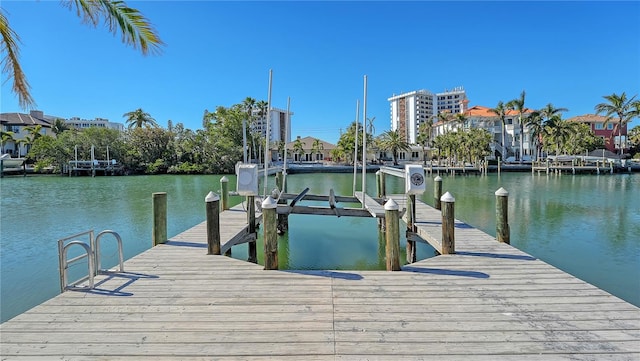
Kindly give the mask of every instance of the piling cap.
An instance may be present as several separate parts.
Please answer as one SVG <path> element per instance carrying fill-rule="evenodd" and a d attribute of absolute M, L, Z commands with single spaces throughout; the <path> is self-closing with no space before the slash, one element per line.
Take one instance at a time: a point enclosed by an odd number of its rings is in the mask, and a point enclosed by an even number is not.
<path fill-rule="evenodd" d="M 392 211 L 399 210 L 399 206 L 398 205 L 393 199 L 389 199 L 384 205 L 384 209 L 387 210 Z"/>
<path fill-rule="evenodd" d="M 277 201 L 273 198 L 270 196 L 268 196 L 262 203 L 262 209 L 275 209 L 277 206 Z"/>
<path fill-rule="evenodd" d="M 220 182 L 229 182 L 229 179 L 225 176 L 223 176 L 220 180 Z"/>
<path fill-rule="evenodd" d="M 219 195 L 211 191 L 210 191 L 205 198 L 205 202 L 210 202 L 219 201 L 220 199 Z"/>
<path fill-rule="evenodd" d="M 438 182 L 442 181 L 442 178 L 440 176 L 436 176 L 434 179 L 434 181 Z"/>
<path fill-rule="evenodd" d="M 443 202 L 455 202 L 455 199 L 451 193 L 447 192 L 441 196 L 440 200 Z"/>
<path fill-rule="evenodd" d="M 497 196 L 508 196 L 509 194 L 509 192 L 505 189 L 502 187 L 495 192 L 496 197 Z"/>

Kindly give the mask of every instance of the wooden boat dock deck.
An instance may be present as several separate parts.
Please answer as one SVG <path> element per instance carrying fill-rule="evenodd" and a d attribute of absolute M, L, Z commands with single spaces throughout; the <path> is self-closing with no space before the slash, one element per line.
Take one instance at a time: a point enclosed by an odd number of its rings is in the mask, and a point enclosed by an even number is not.
<path fill-rule="evenodd" d="M 126 261 L 125 272 L 98 276 L 95 290 L 86 292 L 66 292 L 0 325 L 0 357 L 4 360 L 433 360 L 640 360 L 640 309 L 462 223 L 456 222 L 456 254 L 436 257 L 405 266 L 401 272 L 371 271 L 265 271 L 262 266 L 222 256 L 207 255 L 206 227 L 202 224 Z M 418 226 L 435 232 L 439 223 L 439 211 L 417 202 Z M 240 231 L 242 224 L 231 225 L 232 211 L 221 212 L 222 229 L 228 230 L 227 238 Z"/>

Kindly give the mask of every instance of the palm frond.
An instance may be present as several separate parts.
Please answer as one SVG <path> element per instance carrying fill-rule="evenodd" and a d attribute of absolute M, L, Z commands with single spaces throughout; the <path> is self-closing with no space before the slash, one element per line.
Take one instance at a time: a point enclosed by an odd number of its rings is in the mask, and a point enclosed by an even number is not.
<path fill-rule="evenodd" d="M 129 45 L 138 50 L 144 55 L 161 53 L 164 43 L 161 39 L 152 25 L 138 10 L 131 8 L 123 1 L 97 0 L 72 0 L 65 4 L 69 7 L 75 7 L 77 11 L 78 16 L 82 17 L 84 21 L 93 25 L 97 26 L 101 18 L 104 18 L 105 23 L 111 32 L 115 35 L 120 32 L 122 40 L 125 44 Z"/>
<path fill-rule="evenodd" d="M 2 59 L 2 73 L 7 75 L 6 81 L 13 78 L 12 90 L 18 97 L 19 104 L 21 108 L 26 109 L 37 106 L 30 93 L 30 86 L 22 69 L 19 62 L 19 49 L 18 45 L 20 39 L 16 32 L 11 28 L 5 15 L 0 10 L 0 35 L 2 39 L 2 53 L 7 53 Z"/>

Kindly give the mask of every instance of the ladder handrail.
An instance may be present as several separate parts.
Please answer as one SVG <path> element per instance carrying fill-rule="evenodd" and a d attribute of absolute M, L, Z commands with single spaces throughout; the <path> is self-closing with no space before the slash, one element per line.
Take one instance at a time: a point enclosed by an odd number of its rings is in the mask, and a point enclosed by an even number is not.
<path fill-rule="evenodd" d="M 110 230 L 104 230 L 97 235 L 95 239 L 95 270 L 96 274 L 101 272 L 105 272 L 108 270 L 101 270 L 100 243 L 100 239 L 103 235 L 108 234 L 112 234 L 115 238 L 117 242 L 119 257 L 119 271 L 124 273 L 124 264 L 123 245 L 122 240 L 120 236 L 117 232 Z"/>
<path fill-rule="evenodd" d="M 59 240 L 58 242 L 60 266 L 60 280 L 61 292 L 64 292 L 65 290 L 75 286 L 80 282 L 81 282 L 86 278 L 83 278 L 71 284 L 67 284 L 68 274 L 68 269 L 70 264 L 86 258 L 88 259 L 88 273 L 89 287 L 91 290 L 94 286 L 94 260 L 93 251 L 90 245 L 79 240 L 75 240 L 70 242 L 65 245 L 64 241 L 70 239 L 68 238 Z M 83 247 L 86 252 L 86 254 L 76 257 L 70 260 L 67 259 L 68 249 L 74 245 L 79 245 Z M 81 233 L 80 235 L 89 233 L 92 239 L 93 237 L 93 231 Z"/>
<path fill-rule="evenodd" d="M 119 272 L 124 272 L 124 262 L 123 245 L 121 237 L 117 232 L 110 230 L 101 231 L 95 238 L 93 230 L 83 232 L 67 237 L 58 240 L 60 283 L 61 293 L 68 289 L 72 289 L 82 282 L 88 279 L 89 283 L 88 287 L 82 287 L 81 289 L 94 289 L 94 277 L 100 272 L 107 272 L 107 270 L 101 270 L 100 261 L 101 263 L 100 250 L 100 240 L 103 235 L 110 234 L 114 236 L 117 242 L 119 257 Z M 70 265 L 87 257 L 88 267 L 88 276 L 82 278 L 71 283 L 68 283 L 68 270 Z M 79 245 L 84 248 L 85 253 L 68 260 L 68 251 L 70 247 L 75 245 Z M 89 235 L 89 243 L 77 239 L 78 237 Z M 70 242 L 66 241 L 73 240 Z"/>

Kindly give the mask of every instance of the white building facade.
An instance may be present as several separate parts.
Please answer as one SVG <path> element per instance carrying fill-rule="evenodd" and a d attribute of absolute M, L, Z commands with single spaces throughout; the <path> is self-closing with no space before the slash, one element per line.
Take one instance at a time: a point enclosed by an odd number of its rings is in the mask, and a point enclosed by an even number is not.
<path fill-rule="evenodd" d="M 443 112 L 448 112 L 452 114 L 464 112 L 467 102 L 466 93 L 463 87 L 458 87 L 451 90 L 445 90 L 445 92 L 435 94 L 427 90 L 419 90 L 392 96 L 388 99 L 390 106 L 391 130 L 394 131 L 398 130 L 405 140 L 411 144 L 416 144 L 420 125 L 425 122 L 433 122 L 438 113 Z"/>
<path fill-rule="evenodd" d="M 80 129 L 78 130 L 94 127 L 110 129 L 115 129 L 119 131 L 124 131 L 124 125 L 121 123 L 110 122 L 109 120 L 104 118 L 86 119 L 82 119 L 78 117 L 73 117 L 68 119 L 64 119 L 66 125 L 71 128 Z"/>
<path fill-rule="evenodd" d="M 291 118 L 294 113 L 289 111 L 289 117 L 287 117 L 287 111 L 277 108 L 272 108 L 268 113 L 268 117 L 259 115 L 259 110 L 254 109 L 253 113 L 256 119 L 252 127 L 252 131 L 257 133 L 264 137 L 266 136 L 267 130 L 267 118 L 269 122 L 269 141 L 272 145 L 280 141 L 284 142 L 285 144 L 291 142 Z"/>

